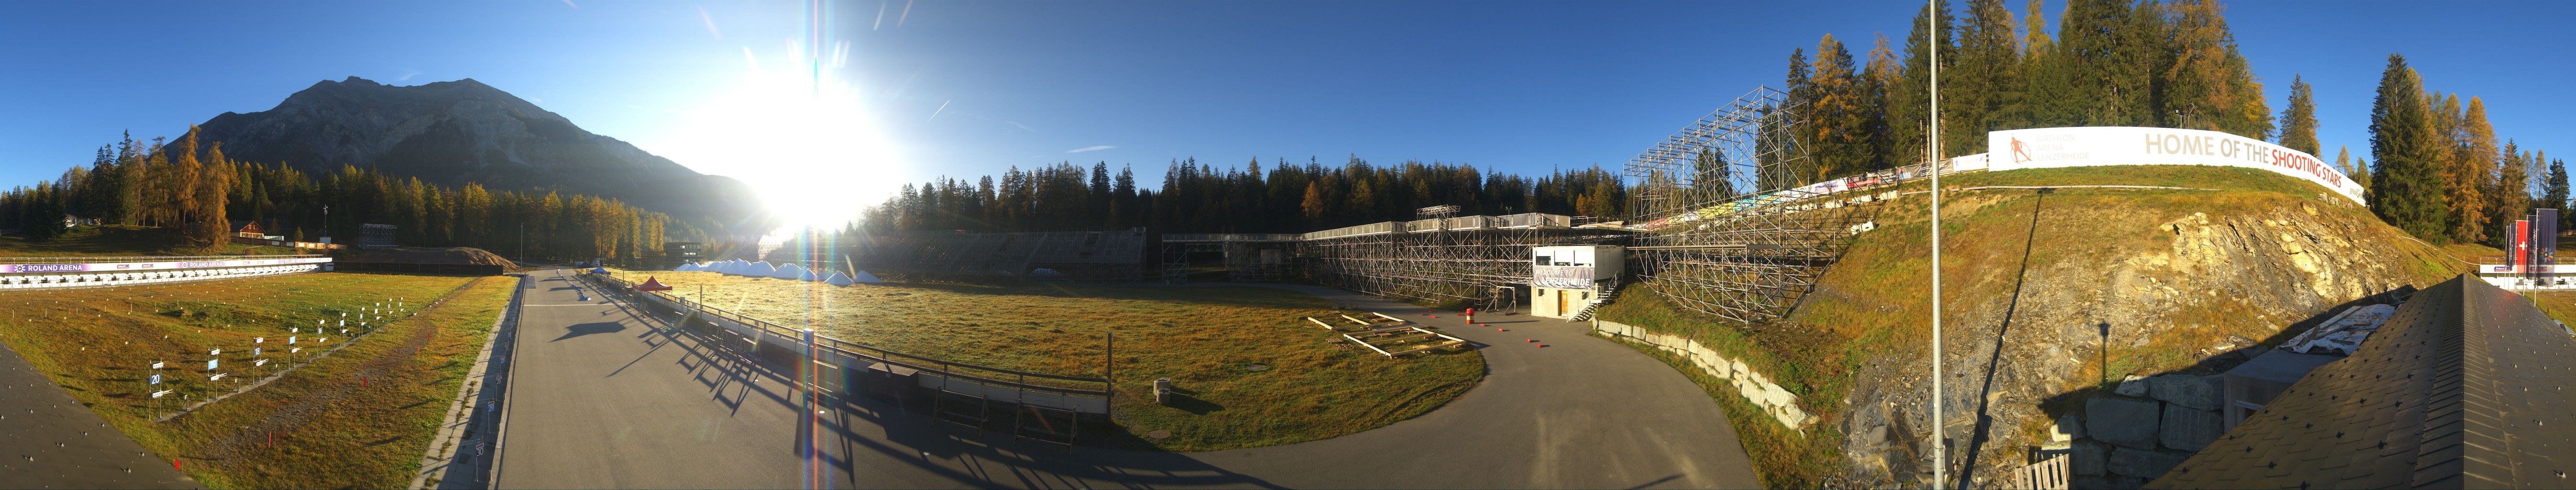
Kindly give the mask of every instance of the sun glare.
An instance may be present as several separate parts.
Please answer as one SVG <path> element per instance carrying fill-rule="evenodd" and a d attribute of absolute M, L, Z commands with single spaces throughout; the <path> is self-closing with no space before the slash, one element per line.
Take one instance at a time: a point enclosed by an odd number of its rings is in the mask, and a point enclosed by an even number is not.
<path fill-rule="evenodd" d="M 859 208 L 883 193 L 881 182 L 902 180 L 904 174 L 899 151 L 880 134 L 857 85 L 839 74 L 848 47 L 841 45 L 820 57 L 809 57 L 801 46 L 790 45 L 781 55 L 767 56 L 746 48 L 744 71 L 722 92 L 682 114 L 669 156 L 707 172 L 741 178 L 761 196 L 767 209 L 786 226 L 781 233 L 801 227 L 836 227 L 856 218 Z"/>

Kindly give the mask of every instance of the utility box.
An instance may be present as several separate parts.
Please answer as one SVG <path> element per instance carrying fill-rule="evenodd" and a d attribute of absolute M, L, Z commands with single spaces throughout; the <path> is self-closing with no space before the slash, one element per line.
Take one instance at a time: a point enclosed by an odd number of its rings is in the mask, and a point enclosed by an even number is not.
<path fill-rule="evenodd" d="M 1570 318 L 1585 308 L 1601 301 L 1623 271 L 1625 248 L 1616 246 L 1581 245 L 1577 246 L 1546 246 L 1532 247 L 1532 315 L 1555 318 Z"/>
<path fill-rule="evenodd" d="M 1153 391 L 1157 404 L 1167 406 L 1171 404 L 1173 391 L 1173 384 L 1171 378 L 1165 377 L 1156 379 L 1153 384 Z"/>

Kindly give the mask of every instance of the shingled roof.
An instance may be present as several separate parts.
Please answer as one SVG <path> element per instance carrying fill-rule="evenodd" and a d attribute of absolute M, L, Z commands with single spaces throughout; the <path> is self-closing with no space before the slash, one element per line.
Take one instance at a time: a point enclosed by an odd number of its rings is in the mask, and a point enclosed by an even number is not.
<path fill-rule="evenodd" d="M 2416 294 L 2352 356 L 2316 368 L 2243 424 L 2145 487 L 2166 488 L 2568 488 L 2576 484 L 2576 395 L 2576 338 L 2524 298 L 2464 274 Z"/>

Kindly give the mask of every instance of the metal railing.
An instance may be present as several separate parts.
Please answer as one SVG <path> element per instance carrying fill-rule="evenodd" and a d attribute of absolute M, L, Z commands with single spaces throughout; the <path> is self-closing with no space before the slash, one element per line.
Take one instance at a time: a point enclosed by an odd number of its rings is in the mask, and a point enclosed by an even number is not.
<path fill-rule="evenodd" d="M 0 257 L 0 264 L 102 263 L 135 262 L 207 261 L 228 260 L 259 260 L 313 258 L 328 257 L 320 254 L 298 254 L 296 255 L 231 255 L 209 256 L 80 256 L 58 257 Z"/>
<path fill-rule="evenodd" d="M 992 386 L 1054 393 L 1059 395 L 1108 398 L 1111 380 L 1107 378 L 1040 373 L 985 366 L 899 352 L 825 336 L 818 333 L 814 336 L 816 348 L 824 349 L 862 361 L 934 373 L 951 381 L 962 381 Z M 620 292 L 656 295 L 671 303 L 702 314 L 732 321 L 758 329 L 761 333 L 793 339 L 802 338 L 803 331 L 711 306 L 680 296 L 658 291 L 637 291 L 632 288 L 632 283 L 615 277 L 596 274 L 583 274 L 617 288 Z M 1079 388 L 1029 383 L 1030 378 L 1100 385 L 1098 389 Z"/>

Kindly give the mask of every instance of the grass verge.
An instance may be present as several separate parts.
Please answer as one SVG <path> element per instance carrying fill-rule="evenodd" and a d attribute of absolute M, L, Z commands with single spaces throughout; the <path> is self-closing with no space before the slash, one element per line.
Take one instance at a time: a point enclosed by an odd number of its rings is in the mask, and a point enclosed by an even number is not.
<path fill-rule="evenodd" d="M 0 303 L 20 313 L 0 323 L 0 338 L 94 412 L 162 458 L 183 460 L 183 471 L 214 488 L 386 488 L 407 486 L 444 412 L 512 290 L 511 281 L 490 278 L 458 291 L 471 278 L 344 273 L 318 273 L 202 282 L 52 291 L 0 292 Z M 209 349 L 223 348 L 221 371 L 254 380 L 263 375 L 247 359 L 253 337 L 264 337 L 273 369 L 291 357 L 279 342 L 289 334 L 311 343 L 310 329 L 290 334 L 289 327 L 309 327 L 311 320 L 359 310 L 385 297 L 399 297 L 414 307 L 454 291 L 453 299 L 416 317 L 404 317 L 332 355 L 315 360 L 269 384 L 165 422 L 153 422 L 144 380 L 149 362 L 166 360 L 165 383 L 198 400 L 211 393 L 201 372 Z M 334 331 L 332 343 L 351 342 Z M 164 398 L 162 413 L 178 405 Z"/>
<path fill-rule="evenodd" d="M 1177 451 L 1204 451 L 1291 443 L 1349 434 L 1414 417 L 1446 403 L 1478 382 L 1485 371 L 1480 355 L 1471 350 L 1390 359 L 1357 347 L 1336 348 L 1338 335 L 1310 325 L 1303 317 L 1333 318 L 1358 312 L 1332 310 L 1328 301 L 1296 291 L 1249 287 L 1100 287 L 885 284 L 839 287 L 780 279 L 727 276 L 711 272 L 618 272 L 619 278 L 639 282 L 652 275 L 684 297 L 699 298 L 702 285 L 707 304 L 786 325 L 813 325 L 828 336 L 900 352 L 996 367 L 1067 375 L 1102 376 L 1106 368 L 1105 334 L 1118 333 L 1116 407 L 1123 430 L 1138 437 L 1109 445 Z M 1170 407 L 1152 403 L 1151 381 L 1170 376 L 1183 396 Z M 1170 435 L 1162 440 L 1144 436 L 1158 429 Z"/>

